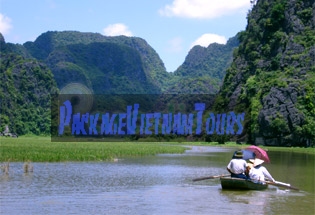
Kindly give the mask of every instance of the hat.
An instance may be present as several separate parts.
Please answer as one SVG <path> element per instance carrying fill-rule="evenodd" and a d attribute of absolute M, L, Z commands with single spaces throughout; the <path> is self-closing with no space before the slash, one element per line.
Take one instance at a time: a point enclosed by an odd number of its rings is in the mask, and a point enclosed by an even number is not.
<path fill-rule="evenodd" d="M 234 157 L 239 158 L 243 158 L 243 152 L 241 150 L 237 151 L 234 155 Z"/>
<path fill-rule="evenodd" d="M 260 158 L 256 158 L 254 159 L 249 159 L 250 163 L 252 163 L 254 167 L 262 164 L 263 162 L 264 164 L 264 160 L 258 159 Z"/>

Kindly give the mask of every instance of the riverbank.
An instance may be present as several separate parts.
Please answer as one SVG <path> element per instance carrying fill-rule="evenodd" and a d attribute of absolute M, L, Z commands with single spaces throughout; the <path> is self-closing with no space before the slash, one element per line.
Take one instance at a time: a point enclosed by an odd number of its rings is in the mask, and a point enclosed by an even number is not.
<path fill-rule="evenodd" d="M 315 156 L 315 148 L 313 147 L 306 148 L 304 147 L 286 147 L 268 146 L 258 146 L 267 151 L 277 151 L 292 152 L 297 153 L 314 154 Z M 191 142 L 189 143 L 184 142 L 178 144 L 187 145 L 198 145 L 207 146 L 224 147 L 228 147 L 235 148 L 244 149 L 249 146 L 251 145 L 249 144 L 238 144 L 235 142 L 227 142 L 224 144 L 219 144 L 216 142 L 206 143 L 208 142 Z"/>
<path fill-rule="evenodd" d="M 200 142 L 182 142 L 178 143 L 174 142 L 98 142 L 51 142 L 51 137 L 40 137 L 34 136 L 32 137 L 28 137 L 10 138 L 0 137 L 0 162 L 24 162 L 29 160 L 33 162 L 53 162 L 76 161 L 113 161 L 119 158 L 151 155 L 160 154 L 176 154 L 183 153 L 187 148 L 183 147 L 183 145 L 215 146 L 218 147 L 230 147 L 243 149 L 250 145 L 242 145 L 231 142 L 224 144 Z M 288 151 L 298 153 L 315 154 L 315 148 L 283 147 L 268 147 L 262 146 L 262 148 L 268 151 Z"/>

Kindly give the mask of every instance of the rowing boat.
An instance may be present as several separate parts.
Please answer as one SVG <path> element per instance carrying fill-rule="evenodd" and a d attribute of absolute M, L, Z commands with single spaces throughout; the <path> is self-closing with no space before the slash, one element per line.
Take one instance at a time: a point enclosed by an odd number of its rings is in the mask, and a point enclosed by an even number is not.
<path fill-rule="evenodd" d="M 227 177 L 220 177 L 221 185 L 222 189 L 228 189 L 247 190 L 263 190 L 267 188 L 268 188 L 268 184 L 256 183 L 252 182 L 252 181 L 239 178 Z"/>

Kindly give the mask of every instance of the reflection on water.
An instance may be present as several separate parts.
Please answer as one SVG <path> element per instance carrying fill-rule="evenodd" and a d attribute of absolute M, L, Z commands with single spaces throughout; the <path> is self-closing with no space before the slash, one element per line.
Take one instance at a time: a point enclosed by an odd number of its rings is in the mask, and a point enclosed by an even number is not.
<path fill-rule="evenodd" d="M 193 178 L 227 173 L 225 168 L 235 149 L 230 149 L 211 147 L 194 147 L 182 155 L 162 155 L 118 160 L 117 162 L 79 163 L 34 163 L 34 173 L 23 174 L 23 163 L 10 163 L 10 175 L 0 174 L 1 195 L 0 200 L 0 214 L 7 214 L 245 214 L 314 214 L 314 156 L 296 154 L 292 153 L 269 153 L 272 164 L 266 165 L 276 180 L 290 183 L 303 190 L 299 192 L 281 189 L 270 186 L 266 191 L 232 191 L 222 190 L 218 179 L 206 180 L 192 183 Z"/>

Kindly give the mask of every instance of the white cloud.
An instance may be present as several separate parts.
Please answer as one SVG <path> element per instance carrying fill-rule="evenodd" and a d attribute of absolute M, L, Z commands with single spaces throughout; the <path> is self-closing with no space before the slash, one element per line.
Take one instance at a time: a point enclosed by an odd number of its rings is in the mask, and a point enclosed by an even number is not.
<path fill-rule="evenodd" d="M 222 36 L 214 34 L 206 33 L 208 34 L 204 34 L 196 40 L 191 44 L 191 48 L 196 45 L 201 45 L 199 46 L 207 47 L 212 43 L 226 44 L 227 40 L 224 36 Z"/>
<path fill-rule="evenodd" d="M 221 1 L 215 0 L 173 0 L 173 2 L 171 5 L 167 5 L 162 9 L 159 10 L 160 15 L 172 17 L 172 16 L 181 17 L 191 18 L 206 19 L 210 19 L 219 17 L 224 15 L 228 15 L 237 12 L 250 9 L 250 0 L 219 0 Z"/>
<path fill-rule="evenodd" d="M 0 32 L 3 34 L 7 34 L 10 30 L 12 27 L 11 23 L 11 19 L 0 13 Z"/>
<path fill-rule="evenodd" d="M 112 24 L 107 26 L 107 27 L 103 29 L 103 34 L 107 36 L 118 36 L 122 35 L 127 36 L 133 36 L 131 31 L 130 30 L 129 31 L 127 26 L 121 23 L 115 23 L 117 24 Z"/>

